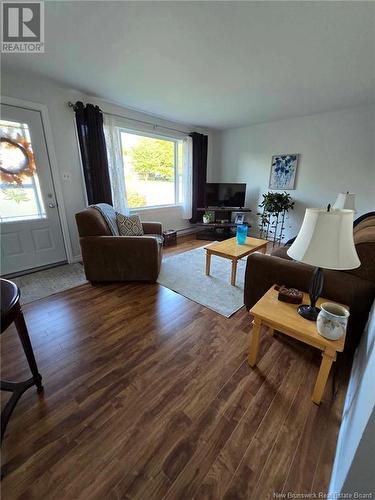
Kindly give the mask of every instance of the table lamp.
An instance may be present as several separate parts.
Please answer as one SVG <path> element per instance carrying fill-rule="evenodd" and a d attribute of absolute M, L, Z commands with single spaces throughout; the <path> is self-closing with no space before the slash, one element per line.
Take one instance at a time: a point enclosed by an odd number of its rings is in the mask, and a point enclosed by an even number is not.
<path fill-rule="evenodd" d="M 334 209 L 347 209 L 356 211 L 355 210 L 355 195 L 356 194 L 347 192 L 345 193 L 340 193 L 338 194 L 335 202 L 332 207 Z"/>
<path fill-rule="evenodd" d="M 316 302 L 322 291 L 324 278 L 322 269 L 347 270 L 359 267 L 360 263 L 355 247 L 353 237 L 353 210 L 330 210 L 329 204 L 327 210 L 310 208 L 306 209 L 304 219 L 300 230 L 294 242 L 286 252 L 292 259 L 315 266 L 309 289 L 310 305 L 301 304 L 297 311 L 302 317 L 315 321 L 320 311 L 316 306 Z"/>

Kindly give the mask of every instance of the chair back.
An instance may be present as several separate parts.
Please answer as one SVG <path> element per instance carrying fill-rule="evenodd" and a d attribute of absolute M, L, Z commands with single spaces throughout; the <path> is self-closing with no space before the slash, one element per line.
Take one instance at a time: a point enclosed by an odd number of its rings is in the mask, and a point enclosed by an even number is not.
<path fill-rule="evenodd" d="M 105 220 L 101 214 L 97 209 L 90 207 L 74 215 L 76 219 L 79 235 L 80 237 L 95 236 L 113 236 Z"/>

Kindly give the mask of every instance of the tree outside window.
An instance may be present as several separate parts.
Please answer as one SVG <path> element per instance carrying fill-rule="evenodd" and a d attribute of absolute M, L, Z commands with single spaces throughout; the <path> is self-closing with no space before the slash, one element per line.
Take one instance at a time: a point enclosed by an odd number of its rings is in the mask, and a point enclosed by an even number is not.
<path fill-rule="evenodd" d="M 124 165 L 124 171 L 128 202 L 130 208 L 144 207 L 174 204 L 179 201 L 180 186 L 178 181 L 180 166 L 181 162 L 180 158 L 181 152 L 180 142 L 170 139 L 162 139 L 134 134 L 122 131 L 121 136 Z"/>

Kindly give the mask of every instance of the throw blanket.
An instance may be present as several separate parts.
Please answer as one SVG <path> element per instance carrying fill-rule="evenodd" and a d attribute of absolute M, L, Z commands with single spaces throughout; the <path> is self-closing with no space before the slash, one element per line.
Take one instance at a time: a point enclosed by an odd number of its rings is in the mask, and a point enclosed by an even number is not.
<path fill-rule="evenodd" d="M 96 204 L 89 206 L 93 208 L 94 208 L 100 212 L 107 224 L 107 225 L 113 236 L 119 236 L 120 234 L 118 229 L 116 217 L 116 213 L 114 209 L 111 205 L 104 203 L 98 203 L 100 204 Z"/>

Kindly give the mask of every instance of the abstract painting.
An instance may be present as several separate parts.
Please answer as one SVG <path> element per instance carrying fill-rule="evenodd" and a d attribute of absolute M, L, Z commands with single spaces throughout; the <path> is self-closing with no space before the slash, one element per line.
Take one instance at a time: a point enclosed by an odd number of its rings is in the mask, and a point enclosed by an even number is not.
<path fill-rule="evenodd" d="M 269 188 L 271 189 L 290 190 L 294 189 L 297 168 L 298 160 L 298 154 L 287 154 L 283 155 L 277 155 L 272 157 L 271 171 L 270 175 Z"/>

